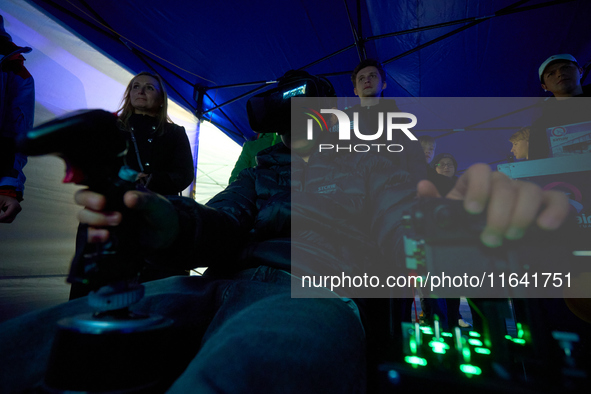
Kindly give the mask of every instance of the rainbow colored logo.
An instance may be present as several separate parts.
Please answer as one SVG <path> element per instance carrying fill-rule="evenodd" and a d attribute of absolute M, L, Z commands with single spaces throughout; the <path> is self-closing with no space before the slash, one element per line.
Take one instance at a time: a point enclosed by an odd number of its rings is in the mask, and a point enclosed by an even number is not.
<path fill-rule="evenodd" d="M 314 119 L 319 126 L 322 132 L 323 130 L 324 132 L 323 124 L 327 131 L 329 129 L 327 123 L 321 114 L 317 111 L 311 108 L 306 107 L 302 107 L 306 110 L 303 112 L 307 115 L 308 115 Z M 305 112 L 308 111 L 310 112 Z"/>

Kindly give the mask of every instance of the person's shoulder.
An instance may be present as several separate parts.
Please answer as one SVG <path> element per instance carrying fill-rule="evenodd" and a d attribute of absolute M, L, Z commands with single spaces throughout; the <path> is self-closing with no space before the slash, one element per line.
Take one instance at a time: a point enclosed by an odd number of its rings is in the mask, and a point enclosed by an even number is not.
<path fill-rule="evenodd" d="M 281 142 L 261 150 L 256 154 L 257 160 L 257 164 L 264 166 L 280 165 L 289 164 L 291 161 L 291 151 Z"/>
<path fill-rule="evenodd" d="M 186 137 L 186 131 L 184 126 L 179 125 L 172 122 L 165 122 L 163 126 L 163 132 L 161 135 L 166 138 L 173 138 L 177 139 L 182 137 Z"/>
<path fill-rule="evenodd" d="M 164 125 L 164 129 L 165 127 L 166 131 L 180 132 L 185 132 L 185 130 L 184 126 L 179 125 L 173 122 L 165 122 Z"/>
<path fill-rule="evenodd" d="M 280 141 L 280 137 L 273 133 L 264 133 L 257 138 L 249 141 L 245 142 L 244 146 L 247 146 L 261 150 L 273 145 L 276 139 Z"/>

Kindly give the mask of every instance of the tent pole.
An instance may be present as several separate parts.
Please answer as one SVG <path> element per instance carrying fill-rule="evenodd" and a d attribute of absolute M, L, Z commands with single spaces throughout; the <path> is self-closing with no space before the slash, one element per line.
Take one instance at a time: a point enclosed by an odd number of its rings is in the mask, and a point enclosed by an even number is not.
<path fill-rule="evenodd" d="M 223 107 L 241 99 L 267 87 L 268 86 L 265 82 L 265 84 L 249 91 L 249 92 L 245 93 L 230 100 L 224 103 L 218 105 L 203 112 L 202 114 L 208 113 Z"/>
<path fill-rule="evenodd" d="M 193 141 L 190 142 L 193 147 L 193 167 L 194 165 L 193 174 L 193 180 L 189 188 L 189 197 L 195 201 L 196 196 L 196 192 L 195 188 L 197 179 L 198 161 L 198 157 L 200 136 L 200 129 L 202 120 L 198 119 L 196 123 L 195 137 Z"/>
<path fill-rule="evenodd" d="M 549 6 L 576 1 L 574 0 L 556 0 L 545 3 L 520 8 L 513 10 L 509 10 L 509 8 L 514 8 L 530 0 L 522 0 L 522 1 L 497 12 L 493 15 L 467 18 L 420 27 L 389 33 L 374 36 L 366 37 L 364 41 L 375 40 L 390 37 L 415 33 L 459 24 L 472 22 L 484 19 L 485 20 L 497 16 L 502 16 Z"/>
<path fill-rule="evenodd" d="M 363 43 L 361 42 L 351 18 L 350 12 L 347 4 L 347 0 L 343 0 L 343 2 L 345 6 L 347 15 L 351 30 L 352 31 L 355 44 L 358 54 L 360 61 L 364 60 L 362 53 L 364 50 L 362 51 L 363 47 Z"/>
<path fill-rule="evenodd" d="M 359 40 L 359 45 L 361 53 L 363 60 L 367 60 L 367 55 L 365 45 L 365 41 L 366 41 L 363 37 L 362 30 L 362 26 L 361 5 L 361 0 L 357 0 L 357 16 L 358 20 L 357 25 Z"/>
<path fill-rule="evenodd" d="M 303 70 L 319 63 L 330 58 L 348 50 L 357 45 L 353 44 L 352 44 L 348 46 L 330 54 L 322 58 L 304 66 L 297 69 L 298 70 Z"/>
<path fill-rule="evenodd" d="M 279 82 L 275 80 L 270 80 L 272 81 L 260 81 L 241 83 L 224 85 L 205 87 L 206 90 L 214 90 L 227 88 L 238 87 L 254 85 L 267 84 L 271 84 Z"/>
<path fill-rule="evenodd" d="M 239 128 L 233 121 L 224 111 L 223 109 L 219 109 L 220 113 L 233 125 L 236 130 L 236 132 L 232 131 L 228 129 L 228 133 L 239 136 L 239 137 L 243 137 L 243 133 L 241 133 Z M 205 94 L 215 105 L 215 102 L 213 98 L 206 92 Z"/>
<path fill-rule="evenodd" d="M 443 35 L 439 37 L 403 53 L 385 61 L 383 64 L 387 64 L 391 62 L 399 59 L 422 49 L 433 44 L 443 40 L 449 37 L 461 32 L 474 26 L 490 19 L 494 17 L 498 14 L 516 7 L 530 0 L 520 0 L 512 5 L 504 8 L 498 11 L 493 15 L 480 18 L 464 26 Z M 570 1 L 572 0 L 565 0 Z"/>

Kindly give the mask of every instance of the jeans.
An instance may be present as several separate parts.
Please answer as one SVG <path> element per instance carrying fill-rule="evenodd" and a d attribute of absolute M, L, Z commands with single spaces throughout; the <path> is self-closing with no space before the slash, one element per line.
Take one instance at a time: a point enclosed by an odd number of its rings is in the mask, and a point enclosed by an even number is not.
<path fill-rule="evenodd" d="M 366 387 L 365 342 L 363 328 L 354 310 L 340 298 L 292 298 L 290 282 L 293 278 L 286 272 L 262 266 L 244 271 L 230 278 L 204 277 L 173 277 L 146 283 L 146 296 L 131 309 L 138 312 L 164 315 L 172 319 L 179 335 L 186 339 L 183 351 L 192 354 L 184 370 L 168 389 L 169 393 L 303 393 L 353 393 L 364 392 Z M 4 323 L 0 327 L 0 392 L 16 392 L 42 382 L 52 339 L 56 331 L 56 322 L 63 317 L 89 312 L 85 297 L 45 310 L 31 313 Z"/>

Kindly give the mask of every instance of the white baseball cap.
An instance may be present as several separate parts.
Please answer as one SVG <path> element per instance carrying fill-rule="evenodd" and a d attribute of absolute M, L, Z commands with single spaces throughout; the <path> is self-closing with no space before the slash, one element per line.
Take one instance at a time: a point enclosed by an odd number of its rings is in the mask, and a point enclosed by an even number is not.
<path fill-rule="evenodd" d="M 542 76 L 545 69 L 548 65 L 550 63 L 557 60 L 564 60 L 571 61 L 577 64 L 579 63 L 577 61 L 572 55 L 568 54 L 557 54 L 559 55 L 555 55 L 551 56 L 543 62 L 539 68 L 539 77 L 541 82 L 543 80 Z"/>

